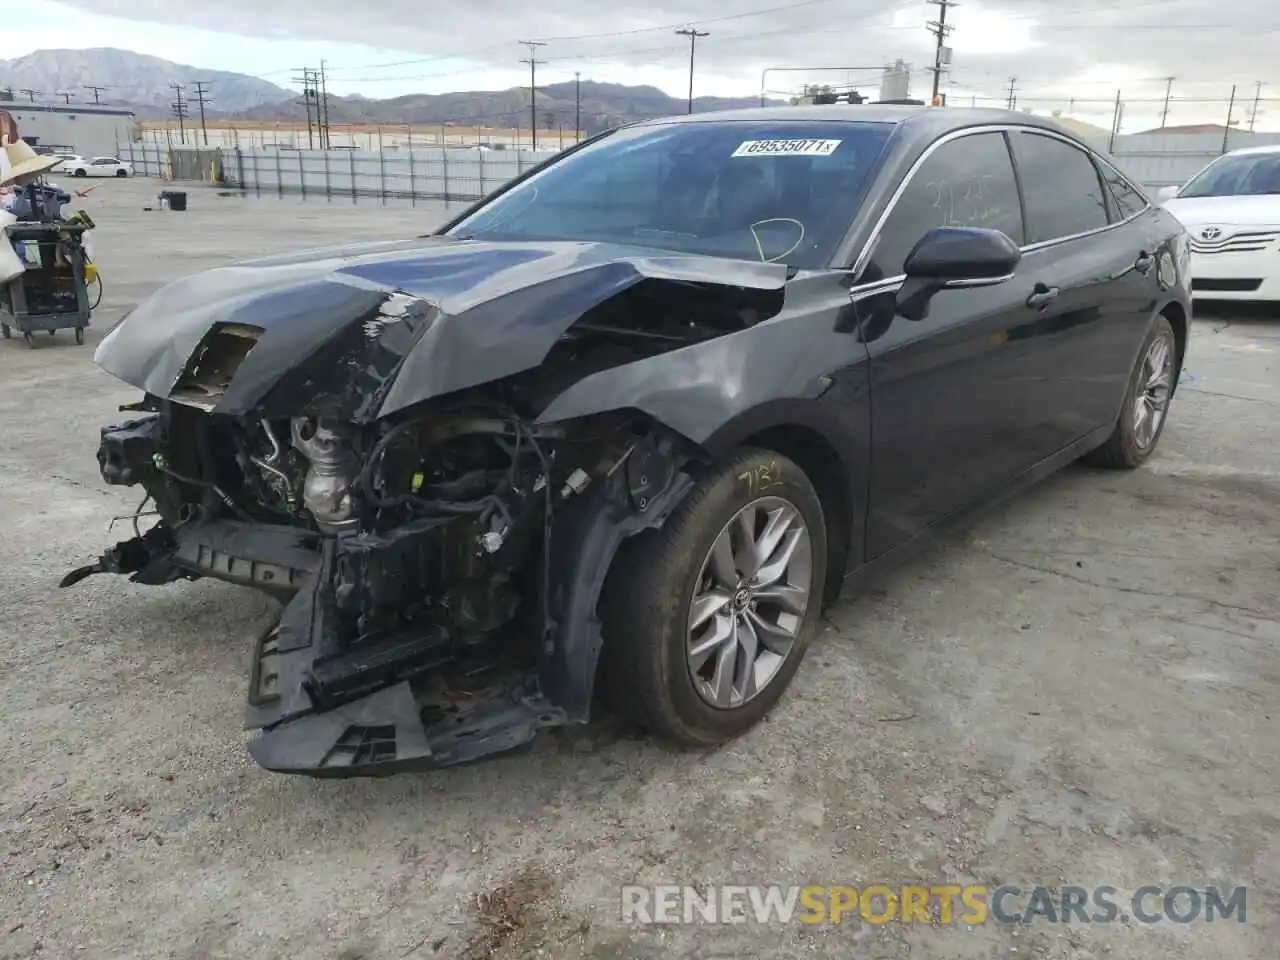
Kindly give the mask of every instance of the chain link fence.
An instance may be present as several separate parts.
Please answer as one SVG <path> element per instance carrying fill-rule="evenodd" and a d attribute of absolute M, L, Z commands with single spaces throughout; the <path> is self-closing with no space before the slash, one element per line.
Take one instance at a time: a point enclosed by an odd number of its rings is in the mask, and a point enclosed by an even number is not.
<path fill-rule="evenodd" d="M 469 201 L 482 198 L 557 151 L 492 150 L 460 148 L 391 151 L 267 149 L 212 149 L 165 146 L 143 142 L 122 146 L 119 156 L 133 165 L 136 174 L 170 180 L 194 180 L 217 183 L 259 195 L 293 196 L 348 200 Z"/>

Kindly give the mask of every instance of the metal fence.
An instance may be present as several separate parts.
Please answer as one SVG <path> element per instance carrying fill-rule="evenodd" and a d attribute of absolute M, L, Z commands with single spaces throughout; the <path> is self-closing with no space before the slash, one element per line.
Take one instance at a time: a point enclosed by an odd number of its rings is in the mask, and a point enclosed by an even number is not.
<path fill-rule="evenodd" d="M 333 199 L 424 200 L 473 200 L 481 198 L 558 151 L 486 150 L 475 148 L 434 148 L 396 151 L 267 149 L 242 149 L 200 150 L 201 155 L 217 154 L 216 162 L 189 163 L 186 158 L 196 149 L 141 142 L 123 146 L 120 156 L 132 164 L 137 174 L 168 179 L 190 179 L 221 183 L 261 195 L 297 196 Z"/>
<path fill-rule="evenodd" d="M 477 200 L 558 151 L 501 150 L 470 147 L 381 150 L 342 149 L 320 150 L 281 148 L 195 148 L 140 141 L 121 147 L 120 154 L 140 175 L 218 182 L 261 195 L 297 196 L 333 199 L 420 200 Z M 1242 145 L 1280 144 L 1280 134 L 1258 134 L 1234 130 L 1227 133 L 1151 133 L 1084 138 L 1098 149 L 1111 154 L 1124 172 L 1150 189 L 1183 183 L 1215 158 Z"/>

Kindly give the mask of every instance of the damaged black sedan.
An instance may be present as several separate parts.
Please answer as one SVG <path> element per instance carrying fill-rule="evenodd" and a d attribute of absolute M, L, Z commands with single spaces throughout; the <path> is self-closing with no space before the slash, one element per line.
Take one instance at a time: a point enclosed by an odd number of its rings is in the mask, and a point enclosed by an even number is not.
<path fill-rule="evenodd" d="M 895 556 L 955 514 L 1083 456 L 1112 467 L 1137 467 L 1155 450 L 1183 360 L 1190 312 L 1185 231 L 1107 160 L 1050 122 L 1007 112 L 836 106 L 745 111 L 640 123 L 595 138 L 534 169 L 429 236 L 248 261 L 178 280 L 142 303 L 101 342 L 96 362 L 143 393 L 126 422 L 104 429 L 97 458 L 107 483 L 139 486 L 160 519 L 63 581 L 114 571 L 146 585 L 210 577 L 266 591 L 283 601 L 279 621 L 257 641 L 249 683 L 250 752 L 265 768 L 319 776 L 372 775 L 465 762 L 524 746 L 545 728 L 587 721 L 596 694 L 654 733 L 684 744 L 715 744 L 748 730 L 778 701 L 798 668 L 820 613 L 849 575 Z"/>

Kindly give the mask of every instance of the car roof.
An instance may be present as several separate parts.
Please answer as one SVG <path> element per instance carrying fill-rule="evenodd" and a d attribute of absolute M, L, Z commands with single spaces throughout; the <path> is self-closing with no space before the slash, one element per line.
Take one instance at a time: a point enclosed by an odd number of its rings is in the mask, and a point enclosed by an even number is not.
<path fill-rule="evenodd" d="M 936 136 L 951 130 L 980 125 L 1002 125 L 1013 124 L 1040 128 L 1064 135 L 1076 141 L 1080 140 L 1079 136 L 1050 118 L 1040 117 L 1014 110 L 986 108 L 952 107 L 937 108 L 902 104 L 832 104 L 743 108 L 673 116 L 642 121 L 637 126 L 659 125 L 673 123 L 735 122 L 794 120 L 805 121 L 858 122 L 908 126 L 914 132 Z"/>
<path fill-rule="evenodd" d="M 1224 156 L 1250 155 L 1263 154 L 1280 154 L 1280 144 L 1267 144 L 1233 149 Z"/>

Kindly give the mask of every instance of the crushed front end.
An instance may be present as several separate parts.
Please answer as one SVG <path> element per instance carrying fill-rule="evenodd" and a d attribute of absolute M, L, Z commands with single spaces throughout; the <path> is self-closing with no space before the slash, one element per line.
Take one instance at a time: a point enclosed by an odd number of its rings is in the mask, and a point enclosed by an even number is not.
<path fill-rule="evenodd" d="M 319 776 L 377 775 L 477 759 L 525 745 L 543 728 L 588 720 L 602 637 L 597 607 L 606 576 L 624 539 L 661 524 L 692 486 L 690 463 L 705 458 L 692 433 L 710 433 L 724 410 L 704 415 L 685 399 L 716 380 L 727 364 L 714 345 L 781 310 L 787 267 L 695 256 L 643 256 L 604 244 L 568 242 L 505 244 L 425 238 L 245 262 L 177 280 L 141 303 L 104 338 L 94 357 L 100 368 L 143 392 L 126 422 L 103 429 L 97 458 L 106 483 L 142 488 L 134 536 L 64 578 L 64 587 L 103 571 L 151 585 L 208 577 L 269 592 L 284 604 L 278 621 L 256 641 L 249 686 L 250 753 L 268 769 Z M 706 429 L 677 430 L 654 407 Z M 641 388 L 658 399 L 648 406 L 629 401 Z M 159 518 L 143 531 L 142 514 Z"/>
<path fill-rule="evenodd" d="M 267 769 L 321 776 L 380 775 L 465 762 L 524 746 L 543 728 L 586 719 L 599 640 L 595 604 L 607 565 L 622 538 L 657 521 L 680 492 L 680 439 L 640 417 L 618 414 L 541 427 L 498 401 L 461 400 L 369 426 L 345 424 L 316 412 L 281 420 L 226 417 L 180 401 L 150 397 L 128 408 L 136 417 L 103 430 L 98 460 L 107 483 L 142 487 L 159 522 L 63 580 L 64 587 L 96 571 L 120 573 L 149 585 L 207 576 L 264 590 L 284 603 L 279 620 L 256 641 L 249 684 L 247 726 L 261 731 L 248 748 Z"/>

